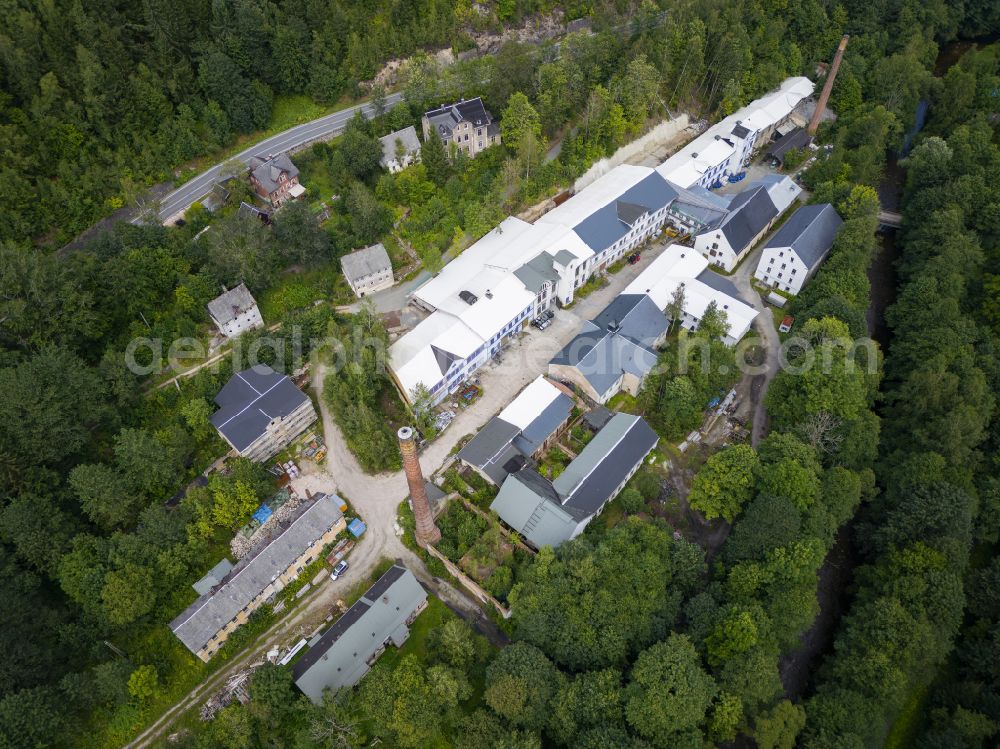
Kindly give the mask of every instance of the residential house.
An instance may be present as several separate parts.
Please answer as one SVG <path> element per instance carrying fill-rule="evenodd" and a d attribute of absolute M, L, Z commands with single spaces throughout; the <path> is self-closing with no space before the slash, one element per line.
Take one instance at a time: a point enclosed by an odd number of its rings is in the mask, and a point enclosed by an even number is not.
<path fill-rule="evenodd" d="M 390 288 L 394 282 L 392 267 L 388 254 L 383 244 L 379 243 L 343 256 L 340 260 L 343 273 L 349 285 L 356 296 L 361 297 L 383 289 Z"/>
<path fill-rule="evenodd" d="M 814 83 L 803 77 L 787 78 L 777 90 L 758 99 L 712 126 L 657 167 L 657 172 L 674 185 L 684 188 L 699 186 L 706 188 L 719 186 L 730 178 L 742 174 L 756 151 L 765 146 L 774 134 L 789 123 L 797 106 L 813 93 Z"/>
<path fill-rule="evenodd" d="M 694 237 L 694 247 L 713 264 L 731 272 L 748 252 L 772 226 L 776 220 L 801 194 L 801 188 L 787 176 L 769 175 L 750 185 L 731 199 L 724 216 L 716 225 L 704 229 Z"/>
<path fill-rule="evenodd" d="M 826 257 L 843 222 L 831 204 L 826 203 L 803 206 L 797 210 L 766 244 L 754 275 L 759 280 L 770 287 L 792 294 L 798 294 L 804 284 L 813 274 Z"/>
<path fill-rule="evenodd" d="M 551 377 L 572 382 L 593 401 L 602 404 L 622 390 L 637 396 L 643 380 L 657 362 L 657 348 L 664 340 L 670 323 L 661 310 L 646 294 L 621 294 L 594 319 L 583 324 L 580 332 L 549 362 L 548 372 Z"/>
<path fill-rule="evenodd" d="M 478 472 L 487 480 L 496 485 L 501 485 L 509 473 L 518 470 L 550 446 L 567 426 L 574 407 L 574 400 L 565 387 L 554 383 L 540 375 L 497 415 L 491 419 L 458 453 L 457 458 Z"/>
<path fill-rule="evenodd" d="M 225 440 L 242 456 L 258 462 L 266 460 L 286 447 L 317 420 L 317 414 L 309 397 L 296 387 L 288 376 L 276 372 L 267 365 L 258 365 L 235 374 L 216 396 L 215 401 L 219 408 L 211 417 L 211 421 Z"/>
<path fill-rule="evenodd" d="M 413 163 L 419 162 L 421 146 L 414 127 L 411 126 L 391 133 L 379 139 L 382 150 L 381 166 L 392 173 L 397 173 Z"/>
<path fill-rule="evenodd" d="M 501 142 L 501 137 L 499 125 L 484 105 L 480 97 L 467 100 L 463 99 L 453 104 L 443 105 L 439 108 L 426 112 L 422 119 L 422 128 L 424 141 L 428 138 L 433 127 L 447 148 L 451 144 L 472 158 L 484 149 Z"/>
<path fill-rule="evenodd" d="M 729 279 L 714 272 L 708 266 L 708 261 L 700 254 L 689 247 L 675 244 L 668 247 L 625 288 L 624 294 L 647 294 L 659 309 L 666 311 L 679 289 L 683 290 L 682 316 L 678 325 L 688 330 L 696 330 L 710 304 L 715 303 L 717 309 L 727 316 L 728 331 L 722 340 L 729 345 L 735 345 L 748 331 L 759 310 L 739 300 L 739 291 Z"/>
<path fill-rule="evenodd" d="M 312 501 L 300 506 L 289 520 L 279 526 L 274 536 L 262 542 L 170 623 L 171 630 L 192 653 L 207 662 L 239 626 L 246 623 L 252 613 L 272 596 L 278 593 L 297 577 L 306 566 L 319 557 L 322 551 L 346 526 L 341 510 L 342 500 L 335 495 L 317 494 Z"/>
<path fill-rule="evenodd" d="M 264 157 L 254 156 L 249 161 L 251 183 L 257 194 L 271 205 L 276 208 L 288 201 L 301 197 L 306 191 L 299 181 L 299 171 L 285 152 Z"/>
<path fill-rule="evenodd" d="M 622 489 L 656 445 L 659 438 L 641 417 L 620 413 L 614 415 L 558 477 L 550 481 L 528 465 L 510 474 L 491 505 L 502 521 L 534 547 L 555 546 L 578 536 L 586 527 Z"/>
<path fill-rule="evenodd" d="M 244 283 L 239 285 L 223 293 L 208 303 L 207 307 L 209 315 L 221 333 L 228 338 L 234 338 L 249 330 L 263 327 L 263 320 L 256 302 Z"/>
<path fill-rule="evenodd" d="M 410 570 L 397 563 L 384 574 L 328 629 L 310 642 L 310 647 L 292 667 L 292 677 L 297 687 L 316 704 L 321 704 L 326 691 L 333 693 L 353 686 L 365 676 L 390 643 L 399 649 L 409 637 L 409 627 L 427 605 L 427 594 Z"/>

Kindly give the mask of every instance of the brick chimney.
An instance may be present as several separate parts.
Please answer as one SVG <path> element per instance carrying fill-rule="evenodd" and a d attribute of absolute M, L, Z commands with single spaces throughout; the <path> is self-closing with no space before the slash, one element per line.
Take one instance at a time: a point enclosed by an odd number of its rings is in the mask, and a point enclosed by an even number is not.
<path fill-rule="evenodd" d="M 423 547 L 435 544 L 441 540 L 441 534 L 433 519 L 426 491 L 425 482 L 416 452 L 413 429 L 409 427 L 401 427 L 397 434 L 402 455 L 403 467 L 406 477 L 416 524 L 416 539 L 419 545 Z"/>
<path fill-rule="evenodd" d="M 814 113 L 808 125 L 807 131 L 810 137 L 815 136 L 818 127 L 824 110 L 828 102 L 836 76 L 842 60 L 844 52 L 849 40 L 849 35 L 844 35 L 839 44 L 819 99 L 816 104 Z"/>

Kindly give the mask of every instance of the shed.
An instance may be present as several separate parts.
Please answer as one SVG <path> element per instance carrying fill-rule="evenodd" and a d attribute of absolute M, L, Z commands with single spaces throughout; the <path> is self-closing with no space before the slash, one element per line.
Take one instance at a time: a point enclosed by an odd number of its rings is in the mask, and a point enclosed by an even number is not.
<path fill-rule="evenodd" d="M 360 538 L 365 532 L 367 528 L 364 522 L 359 518 L 353 518 L 347 526 L 348 531 L 356 538 Z"/>

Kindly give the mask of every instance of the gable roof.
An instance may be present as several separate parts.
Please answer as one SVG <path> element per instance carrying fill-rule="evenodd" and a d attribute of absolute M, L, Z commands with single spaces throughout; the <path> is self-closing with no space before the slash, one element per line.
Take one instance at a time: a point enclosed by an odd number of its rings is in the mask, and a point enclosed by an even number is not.
<path fill-rule="evenodd" d="M 398 140 L 402 142 L 405 149 L 405 153 L 410 154 L 420 150 L 421 146 L 414 126 L 410 126 L 401 130 L 395 131 L 379 139 L 383 154 L 380 162 L 383 167 L 396 159 L 396 141 Z"/>
<path fill-rule="evenodd" d="M 546 378 L 541 375 L 533 381 L 506 407 L 486 424 L 457 454 L 460 459 L 479 468 L 497 484 L 501 484 L 510 472 L 506 467 L 512 459 L 523 458 L 514 462 L 517 468 L 525 465 L 530 457 L 555 431 L 570 416 L 574 403 L 570 397 Z"/>
<path fill-rule="evenodd" d="M 594 252 L 599 252 L 612 245 L 629 232 L 634 224 L 645 214 L 658 211 L 676 198 L 678 193 L 666 180 L 653 170 L 636 171 L 634 166 L 622 172 L 620 180 L 615 173 L 622 169 L 621 165 L 601 179 L 616 176 L 608 185 L 614 184 L 629 185 L 612 200 L 596 208 L 574 225 L 573 229 Z M 573 197 L 583 198 L 590 189 L 596 195 L 603 192 L 603 184 L 601 190 L 594 190 L 600 180 Z M 555 213 L 566 207 L 571 201 L 550 212 Z"/>
<path fill-rule="evenodd" d="M 531 468 L 526 467 L 510 475 L 491 504 L 492 510 L 537 548 L 547 545 L 556 546 L 572 537 L 580 523 L 600 510 L 616 490 L 656 444 L 659 438 L 641 417 L 618 413 L 610 419 L 558 478 L 551 482 Z"/>
<path fill-rule="evenodd" d="M 378 272 L 391 268 L 391 263 L 387 251 L 382 243 L 378 243 L 345 255 L 340 258 L 342 269 L 346 276 L 353 281 Z"/>
<path fill-rule="evenodd" d="M 235 319 L 240 315 L 258 306 L 245 284 L 241 282 L 239 285 L 225 292 L 208 303 L 207 307 L 210 315 L 217 324 L 223 325 Z"/>
<path fill-rule="evenodd" d="M 265 431 L 272 419 L 287 416 L 309 399 L 298 389 L 287 375 L 279 374 L 266 365 L 257 365 L 251 368 L 235 374 L 215 397 L 215 401 L 220 408 L 211 417 L 211 422 L 230 442 L 240 452 L 254 443 Z"/>
<path fill-rule="evenodd" d="M 667 330 L 669 323 L 654 301 L 644 294 L 626 293 L 616 298 L 592 320 L 584 323 L 579 333 L 551 359 L 550 364 L 574 366 L 599 395 L 603 395 L 627 372 L 642 379 L 656 364 L 657 356 L 651 347 Z"/>
<path fill-rule="evenodd" d="M 406 620 L 427 598 L 427 593 L 409 570 L 397 563 L 378 579 L 359 600 L 316 640 L 292 667 L 292 676 L 297 686 L 315 703 L 320 703 L 325 689 L 337 690 L 355 685 L 370 669 L 368 662 L 387 640 L 391 640 L 399 647 L 408 635 Z"/>
<path fill-rule="evenodd" d="M 227 624 L 296 560 L 343 517 L 340 509 L 341 499 L 335 495 L 317 494 L 311 503 L 307 502 L 299 507 L 293 517 L 277 526 L 277 534 L 257 546 L 228 572 L 217 585 L 201 596 L 170 623 L 170 628 L 188 649 L 197 654 L 219 630 Z"/>
<path fill-rule="evenodd" d="M 804 206 L 798 209 L 770 240 L 764 248 L 790 247 L 810 270 L 816 267 L 830 249 L 843 221 L 831 204 L 825 203 Z"/>
<path fill-rule="evenodd" d="M 793 130 L 772 143 L 766 152 L 766 156 L 783 161 L 787 152 L 793 149 L 802 149 L 807 147 L 812 140 L 807 131 L 800 127 L 798 127 Z"/>
<path fill-rule="evenodd" d="M 287 175 L 288 180 L 299 176 L 299 171 L 286 153 L 282 152 L 276 155 L 263 157 L 254 155 L 249 161 L 249 166 L 255 178 L 264 188 L 268 193 L 272 193 L 279 188 L 278 180 L 282 174 Z"/>
<path fill-rule="evenodd" d="M 752 186 L 737 195 L 730 202 L 729 211 L 717 229 L 722 231 L 730 245 L 738 255 L 767 225 L 779 213 L 771 198 L 765 185 Z"/>

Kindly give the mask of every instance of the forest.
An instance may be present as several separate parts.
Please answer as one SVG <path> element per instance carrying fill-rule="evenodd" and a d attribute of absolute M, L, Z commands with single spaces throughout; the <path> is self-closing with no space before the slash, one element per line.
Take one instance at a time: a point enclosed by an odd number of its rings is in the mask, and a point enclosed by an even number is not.
<path fill-rule="evenodd" d="M 214 3 L 9 3 L 0 37 L 0 125 L 7 136 L 0 237 L 0 546 L 4 666 L 0 670 L 0 747 L 120 746 L 205 674 L 165 627 L 269 485 L 256 466 L 240 464 L 169 511 L 163 505 L 224 448 L 208 421 L 212 398 L 231 373 L 227 365 L 155 391 L 124 367 L 123 352 L 131 338 L 196 335 L 217 285 L 244 278 L 290 321 L 320 336 L 344 321 L 283 273 L 290 265 L 320 273 L 339 255 L 378 236 L 404 211 L 399 229 L 431 269 L 510 209 L 564 184 L 671 107 L 718 118 L 794 74 L 813 75 L 845 32 L 852 37 L 831 101 L 839 119 L 819 134 L 833 149 L 802 178 L 816 199 L 832 201 L 847 221 L 828 260 L 792 308 L 802 332 L 834 363 L 832 377 L 779 375 L 768 396 L 773 432 L 757 449 L 734 445 L 711 458 L 696 477 L 691 505 L 733 525 L 719 555 L 711 560 L 660 522 L 633 517 L 608 532 L 589 534 L 519 569 L 511 592 L 513 646 L 489 655 L 456 626 L 431 659 L 380 666 L 362 688 L 316 709 L 297 696 L 281 669 L 265 669 L 253 685 L 254 700 L 182 740 L 194 747 L 363 745 L 378 737 L 389 745 L 695 747 L 751 735 L 760 747 L 987 746 L 1000 727 L 996 647 L 1000 586 L 996 547 L 1000 521 L 997 343 L 1000 325 L 1000 155 L 995 121 L 998 47 L 971 48 L 940 78 L 934 64 L 943 45 L 1000 28 L 1000 8 L 989 2 L 685 2 L 397 1 L 281 3 L 225 0 Z M 97 219 L 136 200 L 145 186 L 268 125 L 273 98 L 301 94 L 324 106 L 353 97 L 386 59 L 442 46 L 467 47 L 469 32 L 515 23 L 558 6 L 570 17 L 593 15 L 597 33 L 568 41 L 563 54 L 511 42 L 496 55 L 440 70 L 421 57 L 406 80 L 406 105 L 312 153 L 347 197 L 322 229 L 299 207 L 281 213 L 272 230 L 195 209 L 182 229 L 121 224 L 78 251 L 53 250 Z M 430 158 L 419 168 L 390 178 L 371 165 L 372 137 L 413 119 L 440 94 L 482 95 L 517 139 L 482 162 Z M 858 364 L 848 341 L 866 334 L 879 186 L 888 152 L 900 148 L 921 100 L 929 101 L 928 119 L 907 157 L 897 296 L 886 317 L 892 336 L 883 360 Z M 804 694 L 786 695 L 780 668 L 817 615 L 817 572 L 843 535 L 857 559 L 846 611 Z M 639 399 L 659 429 L 684 432 L 694 403 L 722 380 L 678 378 L 669 367 Z M 375 397 L 370 376 L 358 373 L 330 393 L 349 420 L 353 392 Z M 540 144 L 561 139 L 560 158 L 540 167 Z"/>

